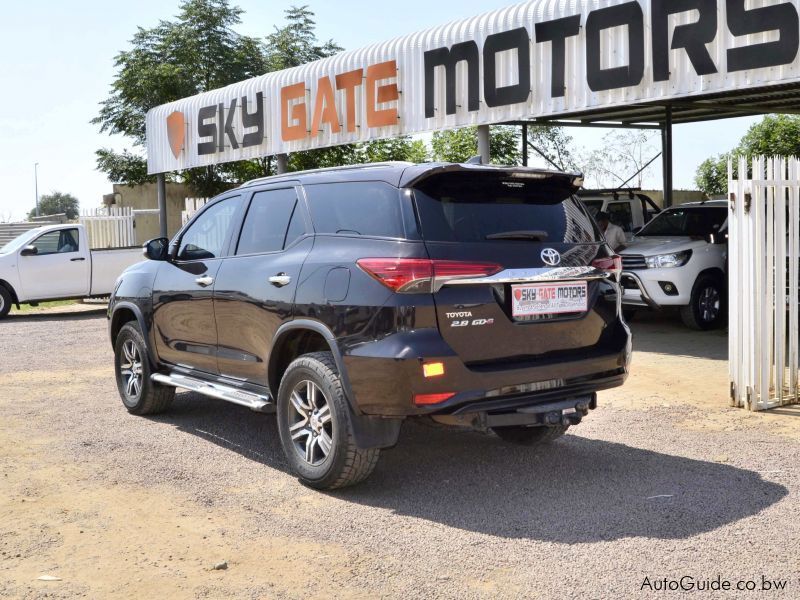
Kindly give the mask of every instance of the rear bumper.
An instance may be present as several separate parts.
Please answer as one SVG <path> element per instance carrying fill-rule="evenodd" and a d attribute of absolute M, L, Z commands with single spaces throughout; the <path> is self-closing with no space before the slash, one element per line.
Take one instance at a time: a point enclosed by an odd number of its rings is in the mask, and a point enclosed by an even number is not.
<path fill-rule="evenodd" d="M 416 331 L 396 334 L 382 340 L 344 351 L 343 356 L 355 402 L 360 411 L 368 415 L 396 416 L 433 415 L 509 410 L 574 397 L 580 397 L 621 385 L 627 377 L 631 354 L 631 337 L 627 326 L 618 319 L 604 341 L 603 350 L 588 347 L 581 357 L 543 356 L 529 361 L 472 368 L 466 366 L 441 338 L 436 330 Z M 416 394 L 453 393 L 451 397 L 442 403 L 424 406 L 415 405 L 413 399 Z M 423 377 L 422 366 L 426 362 L 443 362 L 445 375 L 427 379 Z"/>

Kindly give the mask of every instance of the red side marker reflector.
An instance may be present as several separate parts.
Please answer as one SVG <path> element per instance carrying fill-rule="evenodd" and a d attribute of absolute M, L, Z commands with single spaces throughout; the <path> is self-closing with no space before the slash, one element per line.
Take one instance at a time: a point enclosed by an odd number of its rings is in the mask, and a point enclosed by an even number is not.
<path fill-rule="evenodd" d="M 445 401 L 449 399 L 455 395 L 455 393 L 439 393 L 437 394 L 419 394 L 414 396 L 414 403 L 417 405 L 431 405 L 440 403 Z"/>

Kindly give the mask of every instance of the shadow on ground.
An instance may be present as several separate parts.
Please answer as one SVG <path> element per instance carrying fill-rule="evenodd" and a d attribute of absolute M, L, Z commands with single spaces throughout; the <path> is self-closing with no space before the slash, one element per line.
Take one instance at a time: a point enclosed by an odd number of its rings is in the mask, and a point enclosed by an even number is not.
<path fill-rule="evenodd" d="M 726 329 L 707 331 L 697 331 L 687 328 L 681 321 L 678 312 L 674 310 L 667 310 L 656 312 L 640 310 L 629 324 L 633 334 L 633 352 L 648 352 L 668 355 L 692 357 L 706 359 L 728 361 L 728 335 Z"/>
<path fill-rule="evenodd" d="M 419 423 L 407 423 L 397 448 L 384 452 L 373 476 L 360 486 L 331 493 L 339 499 L 379 508 L 456 528 L 495 536 L 567 543 L 597 542 L 630 537 L 682 539 L 718 528 L 757 514 L 785 497 L 787 488 L 763 479 L 757 473 L 728 465 L 682 457 L 570 434 L 547 447 L 535 450 L 507 445 L 494 436 L 433 428 Z M 156 418 L 273 469 L 286 470 L 274 416 L 261 415 L 189 394 L 180 394 L 171 412 Z"/>

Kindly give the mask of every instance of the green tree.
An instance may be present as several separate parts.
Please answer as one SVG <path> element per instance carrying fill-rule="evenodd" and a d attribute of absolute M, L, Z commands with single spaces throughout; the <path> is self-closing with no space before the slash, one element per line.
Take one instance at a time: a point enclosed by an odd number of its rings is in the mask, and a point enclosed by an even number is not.
<path fill-rule="evenodd" d="M 70 194 L 54 191 L 50 193 L 42 195 L 39 200 L 39 212 L 40 216 L 63 214 L 70 220 L 78 219 L 79 213 L 79 203 L 78 199 Z M 29 214 L 29 218 L 36 217 L 36 210 L 34 207 Z"/>
<path fill-rule="evenodd" d="M 529 126 L 528 131 L 529 150 L 533 150 L 533 155 L 538 155 L 546 161 L 549 167 L 554 167 L 563 171 L 572 171 L 579 170 L 577 159 L 574 154 L 573 145 L 573 138 L 567 134 L 563 127 Z"/>
<path fill-rule="evenodd" d="M 114 61 L 117 71 L 109 97 L 102 102 L 99 114 L 92 122 L 100 127 L 101 132 L 128 136 L 138 148 L 145 145 L 145 118 L 148 110 L 158 105 L 221 87 L 262 74 L 267 70 L 264 44 L 260 40 L 237 33 L 233 28 L 241 22 L 242 9 L 230 5 L 229 0 L 183 0 L 177 18 L 172 21 L 162 21 L 154 28 L 139 28 L 131 41 L 131 48 L 119 53 Z M 119 154 L 107 149 L 97 151 L 98 169 L 108 174 L 112 181 L 137 184 L 152 180 L 146 173 L 145 158 L 130 152 Z M 210 195 L 230 184 L 232 168 L 199 168 L 186 171 L 182 177 L 199 192 Z"/>
<path fill-rule="evenodd" d="M 434 160 L 446 162 L 464 162 L 478 154 L 477 127 L 471 126 L 458 129 L 445 131 L 438 131 L 433 134 L 431 143 Z M 520 140 L 521 136 L 518 128 L 510 126 L 492 126 L 490 130 L 490 143 L 491 163 L 502 165 L 519 165 L 521 158 Z"/>
<path fill-rule="evenodd" d="M 592 185 L 599 188 L 610 188 L 624 185 L 629 186 L 642 187 L 645 177 L 656 163 L 651 160 L 659 154 L 653 143 L 655 135 L 643 130 L 615 130 L 604 135 L 602 146 L 579 158 L 581 170 L 586 174 L 587 180 L 593 181 Z"/>
<path fill-rule="evenodd" d="M 745 155 L 750 157 L 757 156 L 800 156 L 800 115 L 767 115 L 759 122 L 751 126 L 748 131 L 742 138 L 736 149 L 736 154 Z"/>
<path fill-rule="evenodd" d="M 287 23 L 284 27 L 275 27 L 275 31 L 266 38 L 266 52 L 265 59 L 268 71 L 272 72 L 299 66 L 311 62 L 332 56 L 344 50 L 331 39 L 320 45 L 315 32 L 316 24 L 313 11 L 309 10 L 307 4 L 299 7 L 293 6 L 285 11 L 285 16 Z"/>
<path fill-rule="evenodd" d="M 708 196 L 721 195 L 727 194 L 728 188 L 728 162 L 731 158 L 735 159 L 734 153 L 725 153 L 715 157 L 709 158 L 704 161 L 698 166 L 694 180 L 697 188 Z"/>
<path fill-rule="evenodd" d="M 729 159 L 733 160 L 734 177 L 736 176 L 738 157 L 771 156 L 800 157 L 800 115 L 765 115 L 761 121 L 751 126 L 735 148 L 728 152 L 705 160 L 698 166 L 695 176 L 695 182 L 699 189 L 708 195 L 725 195 L 728 190 L 728 179 L 727 164 Z"/>

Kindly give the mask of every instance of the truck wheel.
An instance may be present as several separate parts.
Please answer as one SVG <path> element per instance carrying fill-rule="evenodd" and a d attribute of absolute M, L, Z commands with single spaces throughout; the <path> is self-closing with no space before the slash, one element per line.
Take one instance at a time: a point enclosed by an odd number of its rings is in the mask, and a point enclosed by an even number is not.
<path fill-rule="evenodd" d="M 567 425 L 558 425 L 554 426 L 536 426 L 532 427 L 518 426 L 496 427 L 491 430 L 505 442 L 532 447 L 542 445 L 553 441 L 564 435 L 569 426 Z"/>
<path fill-rule="evenodd" d="M 2 285 L 0 285 L 0 319 L 5 318 L 8 314 L 11 308 L 12 304 L 12 300 L 10 292 Z"/>
<path fill-rule="evenodd" d="M 689 305 L 680 308 L 681 319 L 687 327 L 697 330 L 710 330 L 720 327 L 725 316 L 724 293 L 723 286 L 718 278 L 707 276 L 698 278 L 693 288 Z"/>
<path fill-rule="evenodd" d="M 123 326 L 118 335 L 115 344 L 115 372 L 117 385 L 120 396 L 124 405 L 129 412 L 136 415 L 147 415 L 160 413 L 168 409 L 174 398 L 176 388 L 156 383 L 150 379 L 151 369 L 143 336 L 137 322 L 132 322 Z"/>
<path fill-rule="evenodd" d="M 349 404 L 344 393 L 335 362 L 330 352 L 316 352 L 301 356 L 290 364 L 283 376 L 278 393 L 277 412 L 279 431 L 283 448 L 291 469 L 305 485 L 318 489 L 333 489 L 349 486 L 365 480 L 377 465 L 380 449 L 358 449 L 353 438 Z"/>

